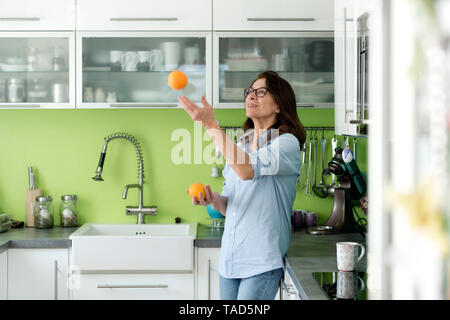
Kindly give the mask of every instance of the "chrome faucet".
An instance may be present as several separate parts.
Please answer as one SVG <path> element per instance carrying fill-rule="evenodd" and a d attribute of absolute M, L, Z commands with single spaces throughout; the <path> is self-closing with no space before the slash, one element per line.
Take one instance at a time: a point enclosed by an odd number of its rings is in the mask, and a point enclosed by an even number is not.
<path fill-rule="evenodd" d="M 157 215 L 157 206 L 151 206 L 143 207 L 143 181 L 144 177 L 143 162 L 142 151 L 140 146 L 136 139 L 132 136 L 126 133 L 115 133 L 106 137 L 105 138 L 105 143 L 102 150 L 100 157 L 96 174 L 92 179 L 98 181 L 103 181 L 102 174 L 103 166 L 106 154 L 107 146 L 110 141 L 116 139 L 124 139 L 132 143 L 134 147 L 137 154 L 139 171 L 139 179 L 138 184 L 129 184 L 124 187 L 122 198 L 127 199 L 128 189 L 131 188 L 137 188 L 139 197 L 138 200 L 138 206 L 126 206 L 125 214 L 130 215 L 137 215 L 137 224 L 145 224 L 145 215 Z"/>

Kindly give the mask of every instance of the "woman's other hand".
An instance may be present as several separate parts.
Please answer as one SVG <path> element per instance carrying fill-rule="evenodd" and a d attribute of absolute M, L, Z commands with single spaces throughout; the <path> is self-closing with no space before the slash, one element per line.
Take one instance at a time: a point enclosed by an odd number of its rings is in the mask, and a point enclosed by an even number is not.
<path fill-rule="evenodd" d="M 192 197 L 192 201 L 193 205 L 199 205 L 206 206 L 212 203 L 214 207 L 214 202 L 217 202 L 220 198 L 220 196 L 218 192 L 212 191 L 211 187 L 209 185 L 205 185 L 205 195 L 203 195 L 200 191 L 199 195 L 199 199 L 198 199 L 194 196 Z M 187 188 L 185 192 L 189 194 L 189 190 Z"/>

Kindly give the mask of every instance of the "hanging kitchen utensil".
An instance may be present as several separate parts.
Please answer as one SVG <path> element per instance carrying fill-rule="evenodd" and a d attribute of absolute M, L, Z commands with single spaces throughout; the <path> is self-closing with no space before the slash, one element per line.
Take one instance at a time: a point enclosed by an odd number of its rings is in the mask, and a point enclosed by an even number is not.
<path fill-rule="evenodd" d="M 312 172 L 312 140 L 309 141 L 308 154 L 308 167 L 307 178 L 306 182 L 305 195 L 309 195 L 311 194 L 311 190 Z"/>
<path fill-rule="evenodd" d="M 313 141 L 314 145 L 313 144 L 314 150 L 314 184 L 313 182 L 312 186 L 316 186 L 317 182 L 317 157 L 318 141 L 317 136 L 315 136 Z"/>
<path fill-rule="evenodd" d="M 328 195 L 333 197 L 334 195 L 336 183 L 335 185 L 335 175 L 331 173 L 332 175 L 332 181 L 331 185 L 327 187 L 327 193 Z M 333 158 L 334 156 L 336 147 L 338 142 L 336 137 L 333 137 L 331 141 L 332 149 L 331 157 Z"/>
<path fill-rule="evenodd" d="M 300 191 L 305 187 L 305 183 L 304 182 L 306 175 L 307 171 L 306 168 L 307 162 L 306 164 L 306 159 L 307 147 L 305 142 L 305 149 L 306 150 L 302 151 L 302 158 L 300 170 L 296 185 L 297 186 L 297 190 Z"/>
<path fill-rule="evenodd" d="M 327 196 L 327 187 L 324 183 L 323 178 L 324 164 L 325 154 L 326 140 L 324 136 L 324 134 L 322 134 L 322 138 L 320 142 L 321 150 L 321 155 L 322 169 L 320 172 L 320 177 L 321 177 L 319 185 L 314 185 L 312 189 L 313 189 L 313 191 L 316 195 L 317 196 L 321 198 L 326 198 Z"/>
<path fill-rule="evenodd" d="M 357 162 L 357 139 L 355 138 L 353 138 L 353 153 L 354 161 Z"/>

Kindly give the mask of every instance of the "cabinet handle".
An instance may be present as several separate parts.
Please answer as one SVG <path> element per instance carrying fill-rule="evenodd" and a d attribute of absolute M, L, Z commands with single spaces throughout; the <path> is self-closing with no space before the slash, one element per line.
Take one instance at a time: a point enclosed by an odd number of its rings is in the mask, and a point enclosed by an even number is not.
<path fill-rule="evenodd" d="M 54 262 L 54 300 L 58 300 L 58 296 L 57 289 L 58 285 L 57 278 L 58 266 L 58 262 L 56 259 Z"/>
<path fill-rule="evenodd" d="M 212 299 L 211 298 L 211 293 L 210 295 L 211 291 L 210 285 L 211 271 L 211 261 L 212 260 L 208 259 L 208 300 Z"/>
<path fill-rule="evenodd" d="M 42 106 L 39 104 L 2 104 L 1 106 L 0 104 L 0 108 L 9 108 L 13 107 L 28 108 L 39 108 Z"/>
<path fill-rule="evenodd" d="M 40 21 L 40 18 L 36 17 L 23 18 L 19 17 L 13 18 L 4 17 L 0 17 L 0 21 L 22 21 L 20 22 L 27 21 Z"/>
<path fill-rule="evenodd" d="M 157 17 L 153 18 L 110 18 L 110 21 L 121 22 L 128 22 L 147 21 L 178 21 L 178 19 L 179 18 L 175 17 L 155 18 Z"/>
<path fill-rule="evenodd" d="M 124 288 L 126 289 L 149 288 L 168 288 L 168 286 L 167 284 L 163 284 L 145 285 L 114 285 L 104 284 L 100 284 L 96 286 L 98 287 L 96 288 L 115 288 L 120 289 Z"/>
<path fill-rule="evenodd" d="M 247 21 L 252 22 L 296 22 L 311 22 L 315 21 L 315 18 L 247 18 Z"/>
<path fill-rule="evenodd" d="M 152 107 L 177 107 L 178 105 L 179 104 L 173 103 L 149 103 L 145 104 L 137 103 L 128 103 L 130 104 L 124 103 L 112 103 L 111 102 L 110 107 L 118 108 L 122 107 L 129 108 L 133 108 Z"/>
<path fill-rule="evenodd" d="M 370 121 L 368 120 L 363 119 L 359 120 L 350 120 L 349 122 L 350 124 L 361 125 L 361 124 L 368 125 L 370 124 Z"/>

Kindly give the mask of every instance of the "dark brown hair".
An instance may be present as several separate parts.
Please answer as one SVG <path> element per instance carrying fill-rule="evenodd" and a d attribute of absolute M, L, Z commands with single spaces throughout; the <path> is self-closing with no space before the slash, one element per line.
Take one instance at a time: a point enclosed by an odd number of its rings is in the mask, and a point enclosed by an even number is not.
<path fill-rule="evenodd" d="M 259 79 L 266 79 L 266 86 L 273 97 L 276 103 L 279 107 L 280 111 L 277 115 L 277 121 L 268 129 L 278 129 L 280 135 L 287 133 L 293 134 L 298 140 L 300 145 L 300 149 L 304 151 L 304 144 L 306 140 L 306 131 L 298 117 L 296 105 L 296 98 L 293 90 L 290 84 L 284 79 L 279 76 L 279 74 L 273 71 L 266 71 L 259 74 L 252 84 Z M 247 118 L 242 128 L 246 132 L 249 128 L 254 128 L 253 119 Z"/>

